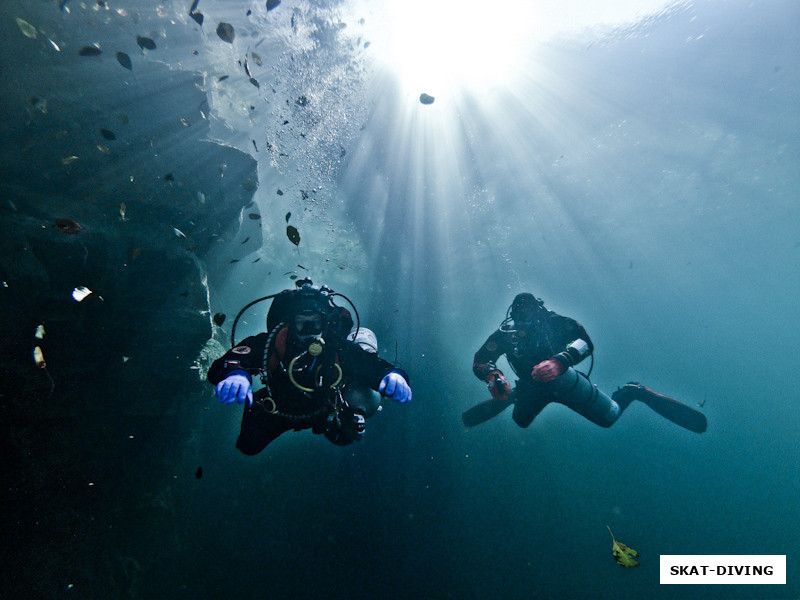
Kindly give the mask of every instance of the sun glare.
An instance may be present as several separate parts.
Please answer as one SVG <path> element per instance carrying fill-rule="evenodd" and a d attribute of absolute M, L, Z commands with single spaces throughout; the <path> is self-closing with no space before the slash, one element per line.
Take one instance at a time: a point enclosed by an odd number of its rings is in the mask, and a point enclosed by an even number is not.
<path fill-rule="evenodd" d="M 378 54 L 408 91 L 450 95 L 461 88 L 476 91 L 504 85 L 519 74 L 534 36 L 536 22 L 531 0 L 510 0 L 498 6 L 477 0 L 387 0 L 384 13 L 384 35 L 376 44 Z"/>

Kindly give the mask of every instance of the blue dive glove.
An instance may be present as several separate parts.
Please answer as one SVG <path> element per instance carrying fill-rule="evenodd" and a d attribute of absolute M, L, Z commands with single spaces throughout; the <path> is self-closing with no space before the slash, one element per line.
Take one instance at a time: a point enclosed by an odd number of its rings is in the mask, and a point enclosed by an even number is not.
<path fill-rule="evenodd" d="M 234 370 L 226 378 L 217 384 L 215 394 L 219 398 L 221 403 L 230 404 L 234 402 L 244 403 L 247 398 L 248 405 L 252 405 L 253 399 L 253 393 L 251 387 L 251 380 L 249 375 L 246 371 L 240 370 Z"/>
<path fill-rule="evenodd" d="M 399 373 L 392 371 L 383 378 L 380 384 L 378 391 L 390 397 L 394 400 L 400 402 L 409 402 L 412 398 L 412 392 L 407 382 Z"/>

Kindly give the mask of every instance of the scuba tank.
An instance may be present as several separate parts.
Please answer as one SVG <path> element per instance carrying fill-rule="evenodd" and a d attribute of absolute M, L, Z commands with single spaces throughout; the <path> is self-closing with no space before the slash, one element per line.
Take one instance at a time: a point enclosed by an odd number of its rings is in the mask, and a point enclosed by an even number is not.
<path fill-rule="evenodd" d="M 354 327 L 347 337 L 348 340 L 353 341 L 369 353 L 377 353 L 378 349 L 377 338 L 373 331 L 364 327 Z"/>
<path fill-rule="evenodd" d="M 571 408 L 592 422 L 604 427 L 610 427 L 617 419 L 621 413 L 619 405 L 589 380 L 587 376 L 569 366 L 566 371 L 552 381 L 543 384 L 546 390 L 556 398 L 558 402 Z"/>

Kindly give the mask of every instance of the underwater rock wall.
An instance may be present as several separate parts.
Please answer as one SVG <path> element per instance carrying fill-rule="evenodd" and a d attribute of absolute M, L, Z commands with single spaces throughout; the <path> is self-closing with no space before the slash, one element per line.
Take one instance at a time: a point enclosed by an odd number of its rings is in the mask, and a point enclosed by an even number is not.
<path fill-rule="evenodd" d="M 53 2 L 35 4 L 12 2 L 0 6 L 0 53 L 3 57 L 0 114 L 0 309 L 4 319 L 0 342 L 0 437 L 5 465 L 2 484 L 4 545 L 1 558 L 8 574 L 0 585 L 2 597 L 52 597 L 74 583 L 92 597 L 134 597 L 143 559 L 166 561 L 165 548 L 136 549 L 135 532 L 159 524 L 173 505 L 164 495 L 209 387 L 200 381 L 194 362 L 212 330 L 203 260 L 228 239 L 242 208 L 250 202 L 258 184 L 256 161 L 244 152 L 209 140 L 208 104 L 201 73 L 173 68 L 157 57 L 169 19 L 156 26 L 156 6 L 145 14 L 110 12 L 106 4 L 85 5 Z M 72 290 L 84 288 L 92 292 L 83 298 Z"/>

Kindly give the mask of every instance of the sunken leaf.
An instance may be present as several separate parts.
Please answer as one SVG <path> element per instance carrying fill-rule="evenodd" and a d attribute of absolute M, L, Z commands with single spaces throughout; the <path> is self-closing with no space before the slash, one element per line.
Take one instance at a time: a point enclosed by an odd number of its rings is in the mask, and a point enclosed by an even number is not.
<path fill-rule="evenodd" d="M 624 544 L 616 540 L 611 529 L 607 526 L 612 538 L 612 552 L 617 563 L 624 567 L 634 567 L 639 564 L 633 557 L 638 556 L 638 552 L 628 547 Z"/>

